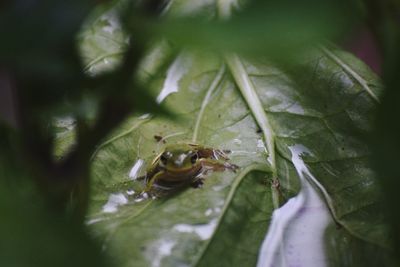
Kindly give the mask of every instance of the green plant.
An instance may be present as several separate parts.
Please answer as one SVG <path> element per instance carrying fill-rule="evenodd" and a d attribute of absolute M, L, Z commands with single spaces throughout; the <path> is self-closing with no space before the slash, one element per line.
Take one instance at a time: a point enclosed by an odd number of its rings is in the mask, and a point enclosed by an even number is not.
<path fill-rule="evenodd" d="M 16 119 L 2 125 L 1 153 L 2 209 L 9 219 L 0 227 L 15 232 L 22 228 L 31 234 L 26 251 L 41 237 L 44 248 L 59 244 L 57 252 L 72 247 L 80 237 L 86 240 L 82 248 L 71 249 L 80 265 L 89 265 L 103 256 L 87 231 L 105 248 L 112 263 L 124 266 L 172 266 L 183 265 L 254 266 L 263 252 L 260 248 L 270 226 L 273 211 L 306 194 L 303 190 L 314 190 L 332 224 L 326 233 L 327 255 L 324 261 L 333 266 L 394 264 L 391 255 L 392 241 L 388 228 L 389 217 L 397 223 L 397 215 L 393 206 L 397 182 L 374 173 L 371 162 L 371 143 L 377 108 L 381 107 L 379 136 L 392 135 L 376 145 L 378 169 L 387 177 L 395 177 L 396 133 L 391 128 L 395 104 L 380 105 L 382 91 L 380 79 L 361 61 L 327 41 L 339 39 L 363 18 L 362 10 L 371 11 L 374 2 L 309 1 L 299 3 L 280 1 L 123 1 L 96 5 L 88 1 L 54 1 L 24 4 L 20 1 L 4 4 L 0 21 L 10 25 L 2 35 L 10 37 L 0 44 L 0 56 L 16 108 Z M 209 174 L 202 189 L 188 189 L 166 198 L 144 199 L 136 197 L 141 185 L 128 176 L 134 164 L 139 167 L 153 159 L 164 144 L 159 139 L 168 143 L 194 142 L 221 149 L 232 150 L 231 161 L 241 167 L 237 173 L 227 172 Z M 382 8 L 375 31 L 386 53 L 384 82 L 390 94 L 394 92 L 396 63 L 391 61 L 398 34 L 390 15 Z M 65 254 L 47 258 L 47 252 L 38 252 L 38 265 L 53 265 L 57 261 L 66 263 Z M 23 257 L 3 256 L 6 265 L 27 265 L 31 256 L 21 249 Z M 5 205 L 11 195 L 16 199 L 13 205 Z M 380 182 L 389 200 L 385 204 Z M 5 254 L 19 246 L 16 242 Z M 36 224 L 24 223 L 30 217 Z M 394 97 L 383 101 L 396 101 Z"/>

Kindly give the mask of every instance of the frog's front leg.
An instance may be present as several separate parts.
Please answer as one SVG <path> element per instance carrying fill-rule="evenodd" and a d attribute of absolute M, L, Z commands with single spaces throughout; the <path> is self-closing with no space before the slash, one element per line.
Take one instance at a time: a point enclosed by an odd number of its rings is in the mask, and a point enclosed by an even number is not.
<path fill-rule="evenodd" d="M 165 173 L 161 172 L 159 172 L 155 174 L 147 181 L 146 186 L 144 190 L 144 192 L 150 192 L 152 188 L 153 187 L 155 182 L 162 179 L 165 175 Z"/>
<path fill-rule="evenodd" d="M 206 173 L 208 171 L 206 170 L 223 171 L 227 169 L 235 172 L 238 168 L 239 170 L 239 166 L 232 164 L 228 162 L 221 162 L 216 160 L 206 159 L 201 159 L 201 164 Z"/>
<path fill-rule="evenodd" d="M 207 148 L 200 148 L 202 149 L 198 149 L 198 152 L 199 158 L 216 160 L 220 160 L 221 159 L 227 161 L 225 160 L 229 160 L 227 153 L 230 153 L 230 151 L 226 150 L 225 151 L 223 150 Z"/>
<path fill-rule="evenodd" d="M 147 183 L 155 177 L 155 176 L 160 174 L 163 170 L 163 168 L 159 168 L 161 167 L 157 165 L 150 168 L 145 175 L 140 176 L 135 179 L 135 180 L 140 181 L 145 181 Z"/>

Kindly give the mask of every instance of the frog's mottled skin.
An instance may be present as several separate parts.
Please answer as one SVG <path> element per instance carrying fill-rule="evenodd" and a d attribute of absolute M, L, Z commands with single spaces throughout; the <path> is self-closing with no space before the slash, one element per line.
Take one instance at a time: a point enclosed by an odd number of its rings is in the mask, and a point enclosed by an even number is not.
<path fill-rule="evenodd" d="M 181 187 L 187 185 L 191 185 L 195 187 L 199 187 L 203 184 L 204 176 L 211 171 L 223 171 L 227 169 L 234 171 L 238 170 L 238 166 L 227 162 L 228 158 L 225 151 L 205 147 L 195 144 L 176 144 L 165 147 L 167 148 L 155 158 L 147 172 L 146 178 L 146 185 L 145 192 L 150 192 L 164 190 L 169 190 Z"/>

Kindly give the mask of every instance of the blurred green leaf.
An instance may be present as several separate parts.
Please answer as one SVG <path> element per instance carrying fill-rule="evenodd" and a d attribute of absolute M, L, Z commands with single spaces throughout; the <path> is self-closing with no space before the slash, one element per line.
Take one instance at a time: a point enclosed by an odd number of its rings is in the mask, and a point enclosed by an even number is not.
<path fill-rule="evenodd" d="M 53 126 L 53 131 L 55 135 L 55 141 L 56 139 L 54 150 L 54 156 L 59 159 L 60 159 L 70 151 L 76 143 L 76 122 L 73 118 L 69 117 L 65 117 L 63 118 L 57 118 L 52 122 Z"/>
<path fill-rule="evenodd" d="M 23 108 L 29 108 L 28 104 L 34 110 L 33 115 L 37 115 L 36 121 L 44 117 L 49 118 L 49 109 L 61 109 L 66 105 L 62 102 L 67 97 L 76 96 L 81 88 L 79 84 L 82 78 L 81 63 L 79 58 L 75 52 L 76 48 L 75 37 L 89 11 L 94 4 L 89 1 L 80 1 L 74 0 L 66 2 L 58 0 L 50 1 L 25 1 L 18 0 L 14 1 L 6 1 L 0 10 L 1 36 L 7 36 L 0 44 L 0 63 L 15 76 L 16 87 L 22 92 L 20 98 L 27 98 L 26 103 L 22 104 Z"/>
<path fill-rule="evenodd" d="M 367 243 L 351 234 L 343 228 L 339 228 L 335 225 L 331 225 L 326 232 L 326 248 L 325 248 L 330 265 L 328 266 L 386 266 L 399 266 L 394 263 L 393 250 L 384 250 L 379 246 L 373 243 Z"/>
<path fill-rule="evenodd" d="M 164 35 L 173 42 L 186 48 L 191 47 L 216 50 L 221 52 L 234 51 L 257 56 L 261 53 L 271 55 L 279 54 L 290 58 L 292 54 L 307 48 L 316 42 L 327 39 L 336 39 L 352 28 L 354 23 L 358 20 L 360 11 L 353 1 L 333 1 L 329 0 L 321 1 L 316 0 L 296 1 L 242 1 L 231 0 L 227 1 L 171 1 L 166 14 L 166 19 L 150 24 L 160 35 Z"/>
<path fill-rule="evenodd" d="M 395 254 L 397 259 L 397 266 L 400 265 L 400 211 L 397 206 L 398 200 L 398 189 L 400 185 L 400 170 L 398 167 L 398 158 L 400 146 L 400 130 L 396 122 L 400 109 L 399 103 L 400 99 L 400 93 L 399 89 L 400 85 L 398 75 L 400 67 L 400 55 L 399 51 L 400 39 L 400 30 L 398 16 L 400 9 L 400 2 L 395 0 L 389 0 L 387 1 L 364 1 L 366 8 L 370 28 L 374 35 L 379 48 L 382 59 L 382 77 L 385 87 L 385 92 L 382 98 L 382 104 L 380 105 L 375 127 L 375 137 L 371 142 L 374 146 L 374 155 L 373 162 L 380 177 L 385 194 L 386 204 L 386 212 L 390 218 L 392 234 L 394 240 L 395 246 L 393 254 Z"/>
<path fill-rule="evenodd" d="M 0 222 L 0 266 L 16 266 L 20 267 L 27 266 L 88 266 L 92 265 L 101 266 L 108 266 L 109 262 L 105 256 L 100 253 L 100 248 L 88 234 L 82 226 L 69 221 L 63 213 L 50 213 L 49 204 L 45 205 L 44 199 L 40 195 L 30 176 L 34 170 L 28 169 L 30 165 L 25 162 L 25 158 L 18 145 L 18 134 L 0 124 L 0 211 L 2 218 Z"/>

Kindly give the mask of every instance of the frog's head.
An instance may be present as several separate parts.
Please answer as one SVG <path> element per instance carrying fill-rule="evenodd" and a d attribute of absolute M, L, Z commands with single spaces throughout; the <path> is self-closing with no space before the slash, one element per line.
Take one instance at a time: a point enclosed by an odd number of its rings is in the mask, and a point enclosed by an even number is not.
<path fill-rule="evenodd" d="M 189 145 L 183 144 L 177 144 L 166 147 L 165 151 L 160 155 L 159 161 L 159 165 L 164 168 L 168 171 L 172 171 L 175 172 L 187 170 L 192 168 L 198 162 L 199 156 L 197 152 L 194 147 Z"/>

